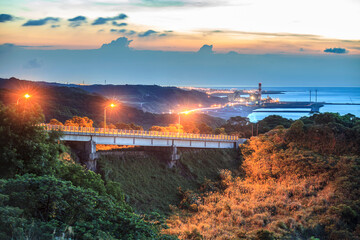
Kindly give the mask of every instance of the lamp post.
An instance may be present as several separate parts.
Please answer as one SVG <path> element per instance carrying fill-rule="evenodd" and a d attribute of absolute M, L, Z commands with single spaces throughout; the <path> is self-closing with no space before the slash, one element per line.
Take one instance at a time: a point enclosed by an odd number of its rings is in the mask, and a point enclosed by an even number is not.
<path fill-rule="evenodd" d="M 20 99 L 25 98 L 26 100 L 30 98 L 32 96 L 27 93 L 17 99 L 17 106 L 19 103 Z"/>
<path fill-rule="evenodd" d="M 178 124 L 181 125 L 181 114 L 189 115 L 188 114 L 192 111 L 185 111 L 183 112 L 179 112 L 178 115 L 179 116 L 178 120 Z"/>
<path fill-rule="evenodd" d="M 113 108 L 116 106 L 115 104 L 111 103 L 111 104 L 105 107 L 104 110 L 104 132 L 106 128 L 106 109 L 110 107 Z"/>

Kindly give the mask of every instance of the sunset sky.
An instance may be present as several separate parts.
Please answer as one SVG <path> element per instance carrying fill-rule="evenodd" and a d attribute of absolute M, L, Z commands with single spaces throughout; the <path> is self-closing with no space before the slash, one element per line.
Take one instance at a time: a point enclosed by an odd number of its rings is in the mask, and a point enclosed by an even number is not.
<path fill-rule="evenodd" d="M 129 84 L 191 85 L 204 86 L 224 85 L 231 86 L 252 86 L 261 81 L 268 86 L 360 86 L 360 0 L 196 0 L 14 0 L 8 1 L 0 0 L 0 77 L 16 77 L 38 81 L 51 81 L 94 84 L 99 83 Z"/>
<path fill-rule="evenodd" d="M 33 46 L 68 49 L 86 49 L 99 48 L 102 44 L 123 36 L 133 40 L 130 46 L 136 49 L 184 51 L 196 51 L 204 44 L 214 44 L 214 51 L 219 52 L 235 51 L 239 53 L 275 53 L 324 54 L 325 48 L 344 48 L 350 54 L 360 54 L 360 32 L 357 28 L 360 22 L 360 1 L 356 0 L 239 0 L 86 0 L 12 0 L 10 1 L 0 1 L 1 16 L 0 21 L 0 43 L 10 43 L 18 45 Z"/>

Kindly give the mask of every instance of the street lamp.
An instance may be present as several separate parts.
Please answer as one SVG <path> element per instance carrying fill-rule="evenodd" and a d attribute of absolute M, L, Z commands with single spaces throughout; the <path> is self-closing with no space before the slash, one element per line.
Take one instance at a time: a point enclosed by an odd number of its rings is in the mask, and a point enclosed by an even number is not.
<path fill-rule="evenodd" d="M 111 104 L 105 107 L 104 110 L 104 132 L 106 128 L 106 109 L 110 107 L 111 108 L 113 108 L 117 106 L 113 103 L 111 103 Z"/>
<path fill-rule="evenodd" d="M 190 111 L 183 111 L 185 112 L 180 112 L 178 113 L 179 117 L 179 123 L 177 124 L 181 125 L 181 114 L 185 114 L 186 115 L 190 113 Z"/>
<path fill-rule="evenodd" d="M 18 105 L 21 98 L 25 98 L 26 100 L 30 98 L 32 96 L 27 93 L 17 99 L 17 105 Z"/>

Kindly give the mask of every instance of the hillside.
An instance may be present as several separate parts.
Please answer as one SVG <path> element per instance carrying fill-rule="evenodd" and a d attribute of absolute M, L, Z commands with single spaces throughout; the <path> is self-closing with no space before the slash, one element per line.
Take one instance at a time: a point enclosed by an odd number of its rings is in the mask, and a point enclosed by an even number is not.
<path fill-rule="evenodd" d="M 207 179 L 215 181 L 221 169 L 230 169 L 234 170 L 239 167 L 240 160 L 237 152 L 232 149 L 209 149 L 207 150 L 180 150 L 182 155 L 178 167 L 169 169 L 162 153 L 152 152 L 146 152 L 133 150 L 126 152 L 114 152 L 110 155 L 102 156 L 99 165 L 100 173 L 106 181 L 113 181 L 119 183 L 121 189 L 125 194 L 127 202 L 139 213 L 146 213 L 157 212 L 164 216 L 170 214 L 170 205 L 176 205 L 180 202 L 182 197 L 179 191 L 179 186 L 183 191 L 190 190 L 196 191 Z"/>
<path fill-rule="evenodd" d="M 226 100 L 218 97 L 208 97 L 205 93 L 194 90 L 189 91 L 173 87 L 163 87 L 155 85 L 92 85 L 88 86 L 82 85 L 78 87 L 89 92 L 97 93 L 110 98 L 114 98 L 122 102 L 130 104 L 142 110 L 154 113 L 168 112 L 170 110 L 181 110 L 197 108 L 201 105 L 205 107 L 208 107 L 214 104 L 222 104 L 226 102 Z"/>
<path fill-rule="evenodd" d="M 0 100 L 7 105 L 9 104 L 16 103 L 17 99 L 25 92 L 29 92 L 32 96 L 31 101 L 39 104 L 43 110 L 47 122 L 53 118 L 57 119 L 62 122 L 75 116 L 86 116 L 94 120 L 95 125 L 103 121 L 104 107 L 109 103 L 109 99 L 97 93 L 90 93 L 77 87 L 70 87 L 62 85 L 43 83 L 45 82 L 36 82 L 21 80 L 14 78 L 9 79 L 0 79 Z M 107 121 L 110 123 L 119 123 L 117 122 L 134 123 L 142 126 L 148 128 L 154 125 L 164 125 L 173 124 L 178 122 L 178 116 L 169 114 L 155 114 L 143 111 L 125 104 L 120 104 L 120 106 L 112 111 L 108 110 L 107 115 Z M 213 127 L 217 127 L 224 123 L 224 120 L 206 115 L 202 114 L 193 114 L 188 119 L 196 123 L 203 122 Z M 183 121 L 187 120 L 187 117 L 183 117 Z"/>
<path fill-rule="evenodd" d="M 355 240 L 360 239 L 360 193 L 359 189 L 360 183 L 359 173 L 360 165 L 360 119 L 350 114 L 341 116 L 337 114 L 325 113 L 303 118 L 294 122 L 289 129 L 279 127 L 257 137 L 253 137 L 242 148 L 243 161 L 240 171 L 235 172 L 227 170 L 222 172 L 220 181 L 208 183 L 206 193 L 183 199 L 187 204 L 188 208 L 179 207 L 167 221 L 170 228 L 163 232 L 175 235 L 182 239 L 253 239 L 259 240 L 292 239 L 306 239 Z"/>
<path fill-rule="evenodd" d="M 175 87 L 164 87 L 156 85 L 110 85 L 83 85 L 67 84 L 43 82 L 36 82 L 36 85 L 56 87 L 65 87 L 81 89 L 89 93 L 93 93 L 98 94 L 110 99 L 115 99 L 125 104 L 147 112 L 156 113 L 158 114 L 172 110 L 177 110 L 182 111 L 188 109 L 198 108 L 200 106 L 208 107 L 214 104 L 222 104 L 227 102 L 225 99 L 213 96 L 209 96 L 205 93 L 194 90 L 186 90 Z M 0 83 L 0 89 L 3 84 L 8 88 L 12 88 L 17 87 L 16 79 L 11 77 L 12 81 L 4 81 L 7 79 L 2 79 L 3 83 Z"/>

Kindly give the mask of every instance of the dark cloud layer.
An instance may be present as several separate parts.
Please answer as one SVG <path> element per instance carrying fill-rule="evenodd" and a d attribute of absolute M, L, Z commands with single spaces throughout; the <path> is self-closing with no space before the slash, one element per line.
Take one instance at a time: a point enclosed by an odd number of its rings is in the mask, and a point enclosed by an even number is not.
<path fill-rule="evenodd" d="M 122 13 L 115 17 L 109 17 L 105 18 L 101 17 L 97 18 L 92 24 L 93 25 L 101 25 L 105 24 L 109 21 L 123 20 L 127 18 L 128 17 L 127 15 Z"/>
<path fill-rule="evenodd" d="M 5 22 L 14 20 L 14 17 L 12 15 L 6 14 L 0 14 L 0 22 Z"/>
<path fill-rule="evenodd" d="M 42 61 L 38 60 L 40 59 L 34 58 L 36 59 L 32 59 L 27 62 L 22 66 L 25 68 L 30 69 L 34 68 L 38 68 L 42 67 L 43 63 L 42 65 Z"/>
<path fill-rule="evenodd" d="M 0 76 L 16 76 L 20 78 L 28 78 L 28 76 L 36 76 L 47 81 L 70 81 L 77 82 L 81 79 L 85 79 L 88 83 L 96 84 L 103 78 L 112 83 L 123 84 L 129 83 L 136 84 L 187 85 L 197 85 L 202 86 L 223 85 L 236 86 L 251 85 L 255 86 L 261 81 L 265 86 L 320 86 L 338 87 L 343 86 L 359 86 L 360 73 L 358 69 L 360 62 L 360 55 L 334 54 L 320 54 L 316 55 L 300 54 L 256 54 L 216 53 L 210 45 L 203 46 L 200 52 L 161 51 L 155 50 L 138 50 L 129 48 L 130 40 L 123 37 L 103 45 L 100 49 L 78 50 L 51 50 L 20 47 L 12 44 L 6 44 L 0 45 L 0 59 L 7 59 L 1 62 Z M 26 64 L 26 68 L 20 67 Z"/>
<path fill-rule="evenodd" d="M 48 18 L 45 18 L 37 20 L 29 20 L 21 26 L 41 26 L 47 24 L 49 22 L 58 22 L 59 20 L 59 18 L 50 17 L 46 17 Z"/>
<path fill-rule="evenodd" d="M 349 51 L 344 48 L 328 48 L 323 51 L 327 53 L 343 54 L 348 53 L 348 52 Z"/>

